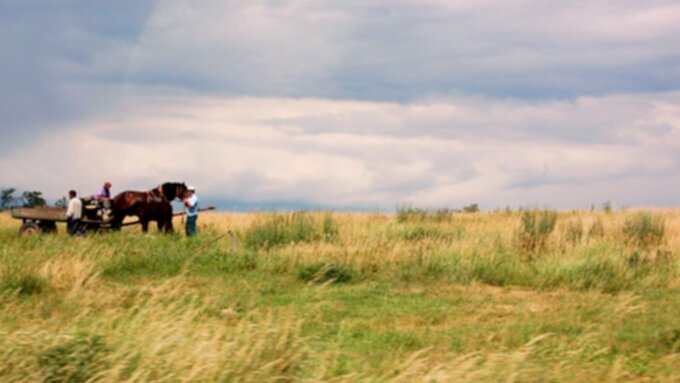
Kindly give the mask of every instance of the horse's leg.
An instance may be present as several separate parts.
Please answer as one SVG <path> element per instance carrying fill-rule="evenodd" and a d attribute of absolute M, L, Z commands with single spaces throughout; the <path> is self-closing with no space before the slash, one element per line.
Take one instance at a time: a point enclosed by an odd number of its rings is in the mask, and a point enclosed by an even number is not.
<path fill-rule="evenodd" d="M 148 228 L 149 220 L 145 217 L 140 217 L 140 222 L 142 227 L 142 231 L 143 233 L 147 233 L 148 232 Z"/>
<path fill-rule="evenodd" d="M 164 220 L 164 230 L 166 234 L 169 234 L 173 232 L 173 227 L 172 216 L 171 214 L 167 216 L 166 216 Z"/>
<path fill-rule="evenodd" d="M 173 233 L 173 214 L 172 207 L 169 203 L 166 207 L 165 215 L 166 221 L 166 233 L 171 234 L 169 233 Z"/>

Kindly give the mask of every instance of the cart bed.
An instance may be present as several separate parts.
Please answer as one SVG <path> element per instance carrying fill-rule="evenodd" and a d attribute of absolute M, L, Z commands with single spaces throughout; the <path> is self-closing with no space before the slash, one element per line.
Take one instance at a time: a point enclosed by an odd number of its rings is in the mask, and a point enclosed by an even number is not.
<path fill-rule="evenodd" d="M 25 220 L 40 220 L 60 222 L 65 222 L 67 219 L 66 214 L 67 208 L 45 207 L 23 207 L 19 208 L 14 208 L 10 211 L 13 218 Z"/>

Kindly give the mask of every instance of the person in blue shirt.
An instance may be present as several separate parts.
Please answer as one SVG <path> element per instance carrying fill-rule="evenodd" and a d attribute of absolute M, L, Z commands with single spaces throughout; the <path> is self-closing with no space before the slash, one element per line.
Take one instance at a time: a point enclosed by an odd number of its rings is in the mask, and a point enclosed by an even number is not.
<path fill-rule="evenodd" d="M 187 194 L 183 201 L 187 217 L 185 227 L 185 232 L 187 236 L 192 236 L 196 235 L 197 231 L 196 227 L 196 223 L 198 215 L 198 198 L 196 194 L 195 189 L 192 185 L 187 188 Z"/>

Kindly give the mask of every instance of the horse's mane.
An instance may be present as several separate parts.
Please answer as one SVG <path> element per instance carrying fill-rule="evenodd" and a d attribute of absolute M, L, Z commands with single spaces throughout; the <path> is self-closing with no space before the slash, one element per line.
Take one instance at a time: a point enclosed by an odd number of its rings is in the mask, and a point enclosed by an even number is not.
<path fill-rule="evenodd" d="M 180 182 L 164 182 L 160 187 L 161 191 L 168 201 L 172 201 L 176 198 L 182 198 L 187 189 L 187 187 L 184 182 L 178 183 Z"/>

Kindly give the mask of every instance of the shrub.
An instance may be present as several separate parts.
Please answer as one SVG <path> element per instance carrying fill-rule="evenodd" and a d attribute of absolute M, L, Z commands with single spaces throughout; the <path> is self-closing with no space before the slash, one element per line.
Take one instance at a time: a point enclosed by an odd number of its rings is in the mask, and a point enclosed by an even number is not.
<path fill-rule="evenodd" d="M 591 226 L 588 232 L 588 236 L 591 238 L 600 238 L 604 236 L 605 234 L 604 226 L 601 220 L 601 219 L 598 218 Z"/>
<path fill-rule="evenodd" d="M 330 215 L 325 216 L 323 226 L 317 225 L 313 216 L 307 212 L 302 211 L 289 214 L 274 214 L 268 215 L 253 224 L 247 231 L 245 235 L 245 245 L 251 248 L 263 248 L 268 249 L 273 247 L 291 243 L 304 242 L 310 242 L 321 239 L 326 233 L 333 234 L 334 224 Z"/>
<path fill-rule="evenodd" d="M 48 284 L 46 280 L 38 275 L 28 271 L 22 270 L 15 270 L 15 271 L 3 273 L 0 283 L 0 290 L 16 291 L 21 295 L 28 295 L 39 294 L 47 288 Z"/>
<path fill-rule="evenodd" d="M 417 241 L 422 240 L 428 238 L 437 238 L 442 236 L 442 233 L 438 229 L 434 228 L 429 228 L 418 226 L 413 227 L 408 227 L 400 231 L 400 237 L 405 240 L 410 241 Z"/>
<path fill-rule="evenodd" d="M 123 278 L 145 276 L 154 276 L 167 277 L 174 276 L 180 273 L 187 262 L 187 258 L 182 253 L 166 254 L 151 252 L 153 253 L 133 253 L 122 255 L 107 261 L 102 270 L 102 276 L 109 278 Z"/>
<path fill-rule="evenodd" d="M 663 242 L 665 234 L 665 222 L 663 217 L 653 215 L 648 212 L 641 212 L 626 220 L 623 229 L 624 238 L 626 243 L 630 245 L 646 249 L 651 247 L 660 245 Z"/>
<path fill-rule="evenodd" d="M 213 252 L 207 252 L 196 257 L 192 261 L 189 270 L 194 274 L 204 275 L 225 274 L 256 270 L 259 264 L 259 260 L 252 251 L 233 252 L 215 251 Z"/>
<path fill-rule="evenodd" d="M 433 257 L 425 262 L 422 272 L 423 276 L 433 278 L 442 276 L 455 278 L 457 270 L 460 268 L 461 258 L 458 254 L 452 254 L 442 257 Z"/>
<path fill-rule="evenodd" d="M 578 244 L 581 240 L 583 236 L 583 226 L 581 220 L 577 220 L 573 221 L 570 221 L 565 224 L 564 229 L 564 237 L 566 241 L 572 245 Z"/>
<path fill-rule="evenodd" d="M 322 229 L 323 237 L 327 240 L 335 240 L 338 236 L 338 227 L 331 213 L 325 213 L 323 220 Z"/>
<path fill-rule="evenodd" d="M 422 218 L 426 213 L 426 211 L 421 209 L 415 208 L 408 206 L 397 206 L 396 210 L 397 214 L 397 222 L 402 223 L 415 220 L 422 220 Z"/>
<path fill-rule="evenodd" d="M 521 225 L 519 235 L 519 249 L 525 253 L 534 253 L 542 251 L 546 248 L 549 236 L 554 229 L 557 218 L 557 213 L 549 210 L 527 210 L 522 213 L 521 220 Z"/>
<path fill-rule="evenodd" d="M 599 290 L 610 293 L 614 293 L 629 287 L 630 281 L 623 270 L 608 259 L 589 259 L 578 263 L 570 267 L 566 267 L 562 274 L 562 281 L 568 286 L 575 289 L 584 290 Z"/>
<path fill-rule="evenodd" d="M 529 270 L 520 262 L 514 257 L 509 254 L 500 253 L 490 256 L 477 256 L 471 259 L 468 270 L 464 271 L 471 279 L 494 286 L 519 285 L 526 285 L 531 283 Z"/>
<path fill-rule="evenodd" d="M 425 238 L 428 236 L 428 232 L 425 228 L 418 226 L 417 227 L 409 228 L 409 229 L 402 232 L 402 236 L 404 240 L 411 241 L 417 241 Z"/>
<path fill-rule="evenodd" d="M 474 203 L 463 207 L 463 212 L 468 213 L 473 213 L 478 212 L 480 211 L 479 206 L 477 203 Z"/>
<path fill-rule="evenodd" d="M 37 356 L 38 362 L 45 382 L 54 383 L 73 383 L 90 381 L 97 373 L 105 368 L 104 358 L 108 350 L 102 336 L 94 335 L 80 334 L 74 338 L 52 347 L 45 350 Z"/>
<path fill-rule="evenodd" d="M 308 282 L 324 283 L 328 281 L 333 281 L 333 283 L 346 283 L 352 281 L 354 278 L 355 273 L 353 269 L 347 266 L 340 265 L 329 263 L 313 263 L 315 264 L 304 265 L 299 268 L 297 275 L 300 280 Z"/>
<path fill-rule="evenodd" d="M 446 208 L 431 210 L 419 208 L 415 208 L 411 206 L 397 206 L 397 220 L 399 223 L 428 221 L 439 222 L 447 221 L 451 219 L 454 211 Z"/>

